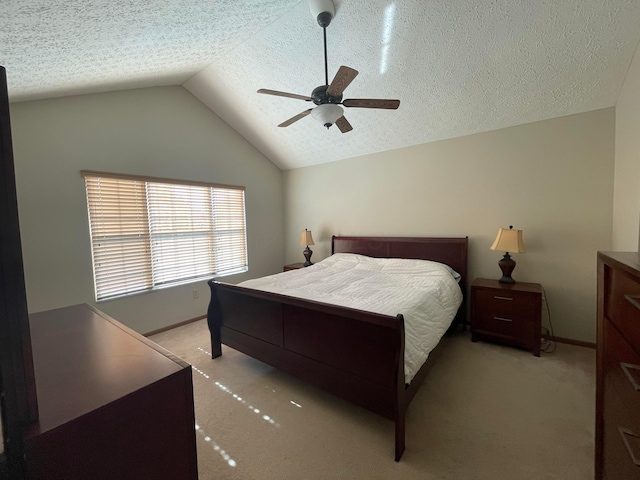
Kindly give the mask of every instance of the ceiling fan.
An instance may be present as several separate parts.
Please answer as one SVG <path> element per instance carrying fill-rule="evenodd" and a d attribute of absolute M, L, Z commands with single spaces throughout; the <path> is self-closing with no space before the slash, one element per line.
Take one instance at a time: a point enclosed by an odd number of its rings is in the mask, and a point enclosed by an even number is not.
<path fill-rule="evenodd" d="M 343 134 L 353 129 L 343 114 L 343 109 L 340 105 L 347 107 L 353 107 L 383 109 L 398 109 L 400 100 L 380 99 L 343 99 L 343 92 L 358 74 L 356 70 L 342 65 L 329 85 L 328 79 L 327 46 L 326 30 L 335 14 L 335 7 L 332 0 L 310 0 L 310 8 L 319 25 L 323 28 L 324 40 L 325 84 L 317 87 L 313 90 L 310 96 L 301 95 L 273 90 L 261 89 L 256 93 L 286 97 L 313 102 L 317 107 L 308 109 L 281 123 L 278 127 L 286 127 L 310 114 L 317 119 L 328 129 L 335 123 Z"/>

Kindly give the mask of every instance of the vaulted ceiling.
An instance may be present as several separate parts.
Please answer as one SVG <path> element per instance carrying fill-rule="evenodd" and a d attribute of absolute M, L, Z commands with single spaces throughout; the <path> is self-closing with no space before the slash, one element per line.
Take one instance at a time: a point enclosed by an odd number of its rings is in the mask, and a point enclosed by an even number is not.
<path fill-rule="evenodd" d="M 327 29 L 329 83 L 342 64 L 360 72 L 344 92 L 344 98 L 387 98 L 400 100 L 399 110 L 345 108 L 345 115 L 354 129 L 344 135 L 335 125 L 328 130 L 310 115 L 283 129 L 276 125 L 315 105 L 298 99 L 256 94 L 257 89 L 265 88 L 309 96 L 314 88 L 324 83 L 323 32 L 309 11 L 308 0 L 56 0 L 1 0 L 0 5 L 0 64 L 7 68 L 11 102 L 158 85 L 183 85 L 279 167 L 290 169 L 612 106 L 614 105 L 640 38 L 640 0 L 334 0 L 337 14 Z"/>

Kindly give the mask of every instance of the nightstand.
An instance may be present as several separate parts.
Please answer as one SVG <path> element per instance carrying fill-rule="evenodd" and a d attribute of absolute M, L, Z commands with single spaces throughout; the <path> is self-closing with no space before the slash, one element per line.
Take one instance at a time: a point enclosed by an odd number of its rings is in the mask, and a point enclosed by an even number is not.
<path fill-rule="evenodd" d="M 505 284 L 495 280 L 477 278 L 471 285 L 471 324 L 472 342 L 481 339 L 493 340 L 505 344 L 524 348 L 529 350 L 536 356 L 540 356 L 542 291 L 541 284 L 520 282 L 513 284 Z"/>
<path fill-rule="evenodd" d="M 286 271 L 299 269 L 304 267 L 304 263 L 302 262 L 298 262 L 300 263 L 294 263 L 286 265 L 283 267 L 283 271 L 286 272 Z"/>

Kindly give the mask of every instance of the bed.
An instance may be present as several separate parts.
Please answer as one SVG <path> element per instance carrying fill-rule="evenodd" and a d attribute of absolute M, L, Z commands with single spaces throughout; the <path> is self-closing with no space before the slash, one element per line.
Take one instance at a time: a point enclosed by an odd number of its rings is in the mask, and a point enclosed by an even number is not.
<path fill-rule="evenodd" d="M 412 373 L 410 384 L 405 374 L 405 321 L 402 311 L 394 315 L 377 313 L 258 289 L 211 280 L 209 284 L 211 292 L 207 318 L 211 337 L 212 359 L 222 355 L 222 343 L 344 399 L 395 421 L 395 460 L 399 461 L 405 449 L 405 414 L 407 407 L 446 343 L 446 335 L 428 355 L 427 360 Z M 467 238 L 357 237 L 333 236 L 331 254 L 354 254 L 383 259 L 413 259 L 428 260 L 445 264 L 459 274 L 457 280 L 463 298 L 449 329 L 466 324 Z"/>

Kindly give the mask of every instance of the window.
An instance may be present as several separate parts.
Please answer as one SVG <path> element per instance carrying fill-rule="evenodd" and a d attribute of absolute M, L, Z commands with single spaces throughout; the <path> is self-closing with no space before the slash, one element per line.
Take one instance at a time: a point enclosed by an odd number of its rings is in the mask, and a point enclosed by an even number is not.
<path fill-rule="evenodd" d="M 82 171 L 85 180 L 90 227 L 96 300 L 104 300 L 212 277 L 247 271 L 247 261 L 244 187 L 239 187 Z"/>

